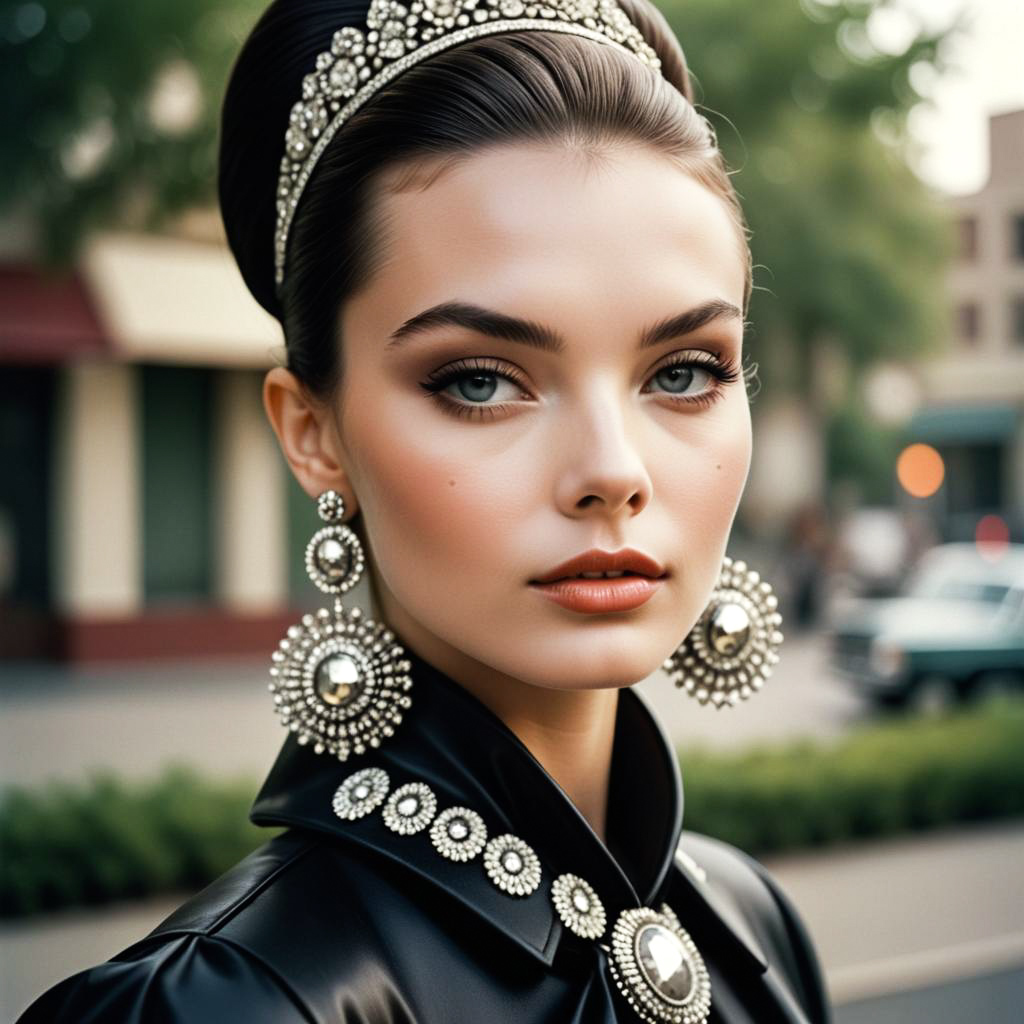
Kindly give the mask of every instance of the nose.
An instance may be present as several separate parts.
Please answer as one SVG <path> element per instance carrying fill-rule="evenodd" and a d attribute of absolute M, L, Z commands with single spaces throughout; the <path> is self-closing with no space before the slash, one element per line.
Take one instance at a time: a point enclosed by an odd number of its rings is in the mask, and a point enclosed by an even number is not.
<path fill-rule="evenodd" d="M 562 466 L 557 483 L 557 503 L 561 513 L 574 518 L 593 516 L 614 519 L 627 507 L 629 516 L 638 514 L 649 503 L 653 485 L 635 434 L 639 426 L 630 424 L 630 415 L 607 390 L 587 401 L 584 411 L 577 406 L 573 410 L 571 427 L 564 432 L 571 439 L 557 444 Z"/>

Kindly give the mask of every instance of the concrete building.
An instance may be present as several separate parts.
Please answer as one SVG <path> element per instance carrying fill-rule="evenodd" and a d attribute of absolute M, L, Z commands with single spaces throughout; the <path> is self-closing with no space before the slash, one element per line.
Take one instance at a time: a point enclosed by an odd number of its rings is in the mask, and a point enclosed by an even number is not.
<path fill-rule="evenodd" d="M 944 352 L 921 366 L 925 403 L 909 424 L 910 439 L 933 444 L 943 457 L 946 468 L 945 484 L 930 502 L 942 535 L 949 539 L 972 539 L 977 521 L 988 513 L 1005 518 L 1015 539 L 1024 539 L 1024 109 L 990 118 L 990 173 L 986 185 L 976 194 L 949 199 L 957 229 L 958 253 L 948 281 L 952 319 L 951 336 Z"/>

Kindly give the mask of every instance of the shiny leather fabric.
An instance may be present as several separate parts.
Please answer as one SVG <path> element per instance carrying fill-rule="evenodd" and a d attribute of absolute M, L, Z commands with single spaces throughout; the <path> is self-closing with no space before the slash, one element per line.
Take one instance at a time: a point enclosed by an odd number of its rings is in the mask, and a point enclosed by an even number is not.
<path fill-rule="evenodd" d="M 610 784 L 607 841 L 603 843 L 561 788 L 503 722 L 469 692 L 410 651 L 413 705 L 396 731 L 381 747 L 342 764 L 287 740 L 252 809 L 254 823 L 287 828 L 175 912 L 153 932 L 106 963 L 70 977 L 39 998 L 19 1024 L 200 1024 L 316 1022 L 322 1024 L 479 1024 L 514 1021 L 535 1024 L 634 1024 L 640 1019 L 613 983 L 603 946 L 620 911 L 667 902 L 696 943 L 711 974 L 711 1024 L 828 1024 L 831 1016 L 815 951 L 795 909 L 761 865 L 731 845 L 682 829 L 683 796 L 679 767 L 671 746 L 643 699 L 631 688 L 620 693 Z M 480 858 L 453 863 L 434 850 L 427 831 L 402 836 L 385 827 L 379 810 L 355 821 L 340 820 L 331 809 L 334 790 L 354 769 L 383 767 L 393 788 L 413 779 L 428 783 L 438 797 L 438 809 L 460 804 L 481 814 L 490 836 L 511 832 L 535 849 L 543 869 L 540 887 L 528 897 L 511 897 L 490 882 Z M 600 941 L 582 939 L 564 927 L 550 899 L 551 881 L 569 871 L 592 885 L 607 911 L 608 929 Z"/>

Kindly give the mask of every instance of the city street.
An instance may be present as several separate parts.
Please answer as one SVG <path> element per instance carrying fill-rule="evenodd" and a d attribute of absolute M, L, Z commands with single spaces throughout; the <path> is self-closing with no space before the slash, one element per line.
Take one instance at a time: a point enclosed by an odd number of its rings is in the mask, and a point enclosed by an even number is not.
<path fill-rule="evenodd" d="M 858 843 L 835 849 L 763 859 L 767 867 L 798 908 L 819 952 L 840 1024 L 962 1024 L 970 1020 L 996 1024 L 1016 1024 L 1024 992 L 1024 823 L 1013 822 L 949 829 L 928 835 Z"/>

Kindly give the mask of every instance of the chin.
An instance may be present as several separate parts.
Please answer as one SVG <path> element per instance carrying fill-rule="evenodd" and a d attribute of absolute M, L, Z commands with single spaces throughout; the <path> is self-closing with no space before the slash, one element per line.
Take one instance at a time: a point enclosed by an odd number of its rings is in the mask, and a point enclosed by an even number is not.
<path fill-rule="evenodd" d="M 543 657 L 544 646 L 536 646 L 530 664 L 521 666 L 521 670 L 513 674 L 531 684 L 546 688 L 570 691 L 622 688 L 641 682 L 658 670 L 670 651 L 661 657 L 661 650 L 638 639 L 628 646 L 610 637 L 607 643 L 594 640 L 581 645 L 578 640 L 547 657 Z M 538 665 L 535 654 L 541 654 L 542 660 Z"/>

